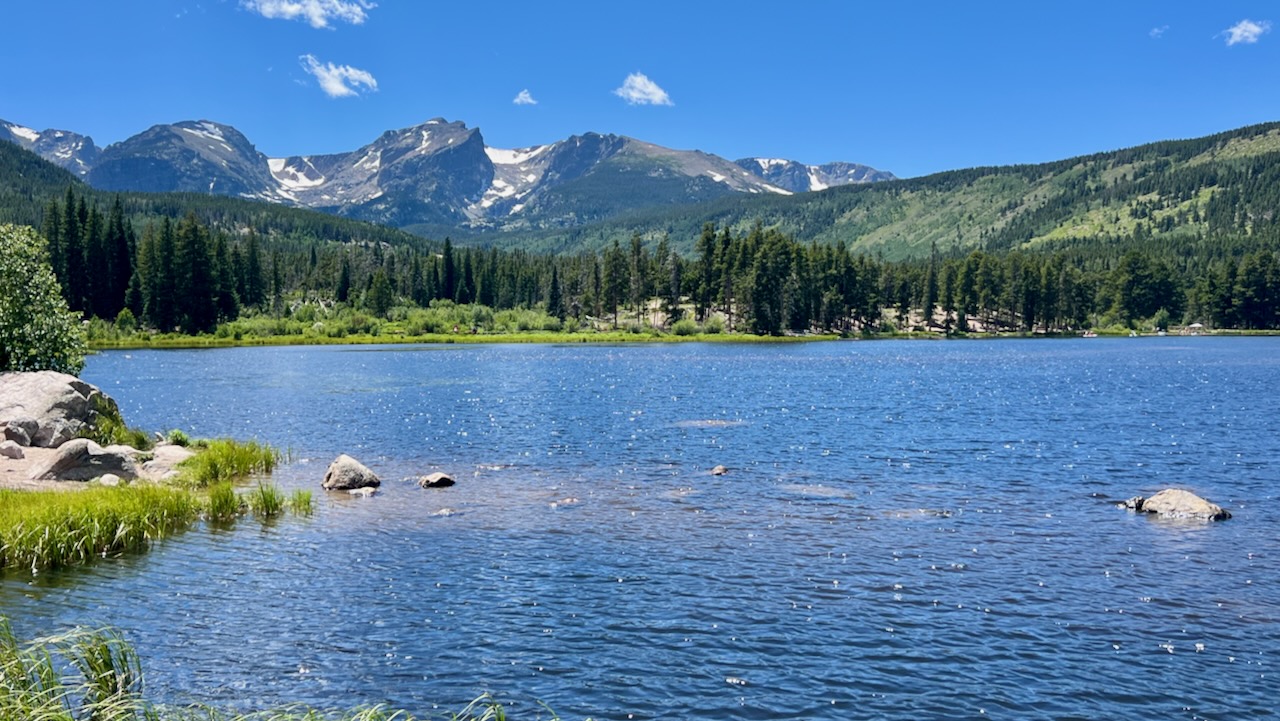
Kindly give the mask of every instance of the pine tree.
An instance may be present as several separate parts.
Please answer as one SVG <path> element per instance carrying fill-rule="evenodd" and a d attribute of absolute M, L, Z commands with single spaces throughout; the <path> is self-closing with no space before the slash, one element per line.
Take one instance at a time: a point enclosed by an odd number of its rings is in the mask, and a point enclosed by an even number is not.
<path fill-rule="evenodd" d="M 547 313 L 563 321 L 565 317 L 565 313 L 558 272 L 558 268 L 553 264 L 551 270 L 551 276 L 550 280 L 547 304 Z"/>
<path fill-rule="evenodd" d="M 178 225 L 176 232 L 175 299 L 177 306 L 177 319 L 184 333 L 192 334 L 212 331 L 218 318 L 216 291 L 208 234 L 193 213 L 189 213 Z"/>
<path fill-rule="evenodd" d="M 347 303 L 349 300 L 351 285 L 351 269 L 350 260 L 348 254 L 344 251 L 341 258 L 339 275 L 337 285 L 335 291 L 335 297 L 338 302 Z"/>

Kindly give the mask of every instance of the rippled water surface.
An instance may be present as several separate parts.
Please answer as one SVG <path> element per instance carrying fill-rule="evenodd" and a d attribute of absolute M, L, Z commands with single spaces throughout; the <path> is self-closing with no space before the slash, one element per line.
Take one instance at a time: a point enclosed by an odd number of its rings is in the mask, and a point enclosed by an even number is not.
<path fill-rule="evenodd" d="M 293 702 L 342 707 L 380 701 L 434 716 L 490 691 L 518 718 L 547 718 L 542 701 L 566 719 L 1254 718 L 1276 713 L 1280 646 L 1280 525 L 1276 461 L 1280 452 L 1280 339 L 1167 338 L 933 343 L 859 342 L 772 346 L 734 345 L 289 348 L 107 353 L 91 358 L 84 376 L 116 397 L 131 424 L 207 436 L 255 437 L 292 450 L 294 460 L 274 474 L 283 488 L 317 488 L 317 513 L 268 525 L 243 520 L 230 532 L 198 527 L 141 554 L 63 573 L 0 577 L 0 607 L 27 636 L 83 623 L 118 625 L 141 651 L 153 697 L 246 710 Z M 1168 486 L 1187 487 L 1229 508 L 1235 518 L 1213 525 L 1153 521 L 1118 510 L 1108 502 Z M 361 459 L 385 479 L 381 493 L 369 499 L 318 491 L 326 464 L 342 451 Z M 459 477 L 453 489 L 421 490 L 410 479 L 439 469 Z"/>

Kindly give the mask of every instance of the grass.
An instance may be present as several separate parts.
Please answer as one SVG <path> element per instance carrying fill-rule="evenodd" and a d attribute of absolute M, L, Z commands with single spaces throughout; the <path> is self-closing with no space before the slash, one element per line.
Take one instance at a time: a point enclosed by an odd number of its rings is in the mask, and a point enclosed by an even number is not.
<path fill-rule="evenodd" d="M 310 516 L 313 511 L 312 491 L 301 489 L 296 489 L 290 496 L 288 500 L 289 509 L 296 515 L 303 516 Z"/>
<path fill-rule="evenodd" d="M 228 525 L 247 512 L 263 520 L 279 517 L 287 510 L 303 517 L 312 513 L 311 491 L 297 490 L 288 496 L 275 485 L 261 483 L 241 496 L 232 484 L 254 473 L 270 473 L 281 457 L 277 451 L 255 441 L 244 443 L 221 439 L 212 441 L 191 441 L 199 454 L 180 465 L 180 475 L 173 486 L 139 483 L 116 487 L 89 486 L 82 490 L 14 491 L 0 489 L 0 568 L 24 568 L 34 572 L 84 563 L 95 558 L 145 550 L 151 541 L 186 529 L 202 517 L 214 524 Z"/>
<path fill-rule="evenodd" d="M 286 501 L 284 494 L 274 485 L 260 483 L 256 488 L 246 494 L 247 506 L 255 516 L 264 519 L 274 518 L 281 515 L 285 507 Z"/>
<path fill-rule="evenodd" d="M 0 720 L 9 721 L 428 721 L 406 712 L 379 705 L 344 711 L 327 712 L 306 707 L 297 707 L 247 714 L 226 713 L 205 707 L 159 707 L 144 698 L 144 682 L 139 655 L 117 631 L 82 629 L 25 643 L 19 640 L 8 620 L 0 615 Z M 505 721 L 507 715 L 501 705 L 486 694 L 449 717 L 452 721 Z"/>
<path fill-rule="evenodd" d="M 228 439 L 215 439 L 193 443 L 198 454 L 178 465 L 178 484 L 201 489 L 220 483 L 241 480 L 255 473 L 269 474 L 281 459 L 280 453 L 271 447 L 256 441 L 239 442 Z"/>
<path fill-rule="evenodd" d="M 198 518 L 201 508 L 200 498 L 184 490 L 150 485 L 138 484 L 114 488 L 106 487 L 90 488 L 77 492 L 51 491 L 0 491 L 0 568 L 30 568 L 32 572 L 83 563 L 93 558 L 142 550 L 153 540 L 185 529 Z"/>

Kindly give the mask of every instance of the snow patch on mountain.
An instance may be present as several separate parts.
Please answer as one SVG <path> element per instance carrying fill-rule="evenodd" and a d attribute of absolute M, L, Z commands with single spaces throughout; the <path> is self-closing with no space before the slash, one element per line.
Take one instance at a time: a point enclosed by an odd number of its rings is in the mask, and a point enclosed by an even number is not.
<path fill-rule="evenodd" d="M 40 137 L 40 133 L 32 129 L 20 125 L 7 124 L 6 126 L 13 135 L 20 137 L 31 143 L 38 141 Z"/>
<path fill-rule="evenodd" d="M 819 191 L 827 189 L 829 186 L 819 178 L 819 169 L 815 166 L 808 166 L 809 190 L 812 191 Z"/>
<path fill-rule="evenodd" d="M 268 166 L 272 175 L 283 188 L 290 191 L 312 188 L 322 185 L 325 181 L 325 176 L 317 170 L 308 157 L 302 157 L 301 161 L 305 167 L 299 167 L 289 164 L 287 158 L 268 158 Z"/>
<path fill-rule="evenodd" d="M 509 165 L 525 163 L 540 155 L 553 146 L 549 145 L 542 145 L 528 148 L 511 150 L 488 147 L 484 149 L 486 154 L 495 165 Z"/>

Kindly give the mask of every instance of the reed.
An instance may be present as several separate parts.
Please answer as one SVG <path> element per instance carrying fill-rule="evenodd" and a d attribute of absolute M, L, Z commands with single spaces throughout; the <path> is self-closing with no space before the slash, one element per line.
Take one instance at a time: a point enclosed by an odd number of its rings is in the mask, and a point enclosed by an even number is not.
<path fill-rule="evenodd" d="M 248 508 L 258 517 L 264 519 L 274 518 L 283 512 L 286 501 L 284 494 L 274 485 L 260 483 L 257 487 L 246 494 Z"/>
<path fill-rule="evenodd" d="M 150 715 L 141 695 L 142 679 L 139 659 L 129 644 L 113 630 L 78 630 L 23 645 L 17 638 L 8 620 L 0 616 L 0 719 L 39 719 L 43 721 L 74 721 L 85 719 L 96 721 L 136 721 L 161 717 Z"/>
<path fill-rule="evenodd" d="M 229 713 L 206 707 L 195 706 L 178 708 L 154 705 L 145 700 L 141 663 L 135 650 L 118 632 L 108 629 L 77 629 L 68 633 L 24 643 L 17 638 L 8 620 L 0 615 L 0 720 L 9 721 L 428 721 L 381 704 L 344 711 L 324 711 L 301 706 L 247 714 Z M 452 721 L 506 721 L 504 708 L 486 694 L 448 718 Z"/>
<path fill-rule="evenodd" d="M 281 459 L 280 453 L 271 447 L 256 441 L 239 442 L 228 439 L 216 439 L 196 443 L 197 454 L 179 465 L 179 483 L 197 488 L 205 488 L 217 483 L 237 481 L 256 473 L 270 473 Z"/>
<path fill-rule="evenodd" d="M 291 494 L 288 500 L 289 509 L 296 515 L 301 516 L 310 516 L 313 511 L 313 499 L 311 490 L 295 489 Z"/>
<path fill-rule="evenodd" d="M 209 486 L 206 510 L 206 518 L 213 523 L 227 523 L 234 520 L 239 514 L 242 506 L 241 500 L 234 490 L 230 482 L 222 482 Z"/>
<path fill-rule="evenodd" d="M 78 492 L 46 491 L 0 491 L 0 568 L 29 568 L 32 572 L 83 563 L 93 558 L 141 550 L 153 540 L 187 528 L 200 512 L 201 501 L 190 492 L 181 489 L 139 484 L 129 486 L 88 488 Z"/>

